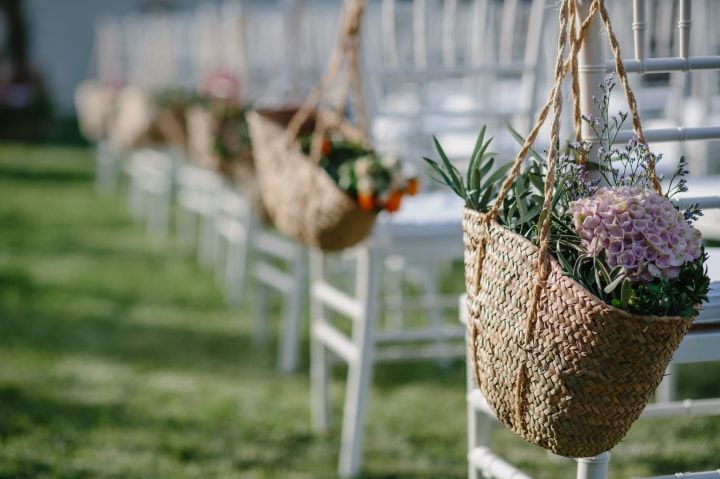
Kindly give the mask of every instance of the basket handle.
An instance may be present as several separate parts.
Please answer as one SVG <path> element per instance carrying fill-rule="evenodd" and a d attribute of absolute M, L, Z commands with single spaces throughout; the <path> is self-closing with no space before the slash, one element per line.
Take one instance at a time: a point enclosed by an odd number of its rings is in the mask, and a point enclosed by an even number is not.
<path fill-rule="evenodd" d="M 581 123 L 577 66 L 577 55 L 595 15 L 599 14 L 607 32 L 614 59 L 616 70 L 621 81 L 631 114 L 634 132 L 640 143 L 646 143 L 638 110 L 636 98 L 629 84 L 617 39 L 611 25 L 604 0 L 594 0 L 590 7 L 588 14 L 578 29 L 573 19 L 578 19 L 576 0 L 564 0 L 561 9 L 561 28 L 555 72 L 555 83 L 545 104 L 538 115 L 534 126 L 518 153 L 512 167 L 506 175 L 497 198 L 486 216 L 488 222 L 496 219 L 504 199 L 518 175 L 529 150 L 534 143 L 541 127 L 546 121 L 550 108 L 554 103 L 556 96 L 561 99 L 561 84 L 570 69 L 572 77 L 572 93 L 574 109 L 574 124 L 576 139 L 581 139 L 580 127 Z M 558 134 L 552 135 L 548 161 L 555 161 L 558 153 L 559 130 Z M 653 187 L 657 192 L 661 192 L 661 186 L 655 171 L 655 163 L 647 164 L 652 179 Z M 563 62 L 562 57 L 566 43 L 565 36 L 570 23 L 570 52 L 568 58 Z M 546 176 L 552 180 L 546 187 L 545 195 L 552 197 L 552 186 L 554 186 L 554 173 Z M 553 122 L 558 121 L 561 110 L 553 112 Z"/>
<path fill-rule="evenodd" d="M 336 129 L 362 144 L 367 144 L 366 125 L 366 109 L 363 95 L 359 53 L 361 23 L 367 0 L 345 0 L 342 25 L 340 30 L 338 42 L 320 79 L 313 87 L 304 102 L 289 123 L 284 133 L 284 143 L 288 146 L 296 140 L 302 126 L 317 108 L 315 128 L 313 132 L 310 157 L 314 163 L 319 163 L 323 137 L 328 130 Z M 324 93 L 341 73 L 345 73 L 339 80 L 340 93 L 331 108 L 319 108 Z M 349 95 L 357 116 L 357 126 L 344 121 L 344 110 Z M 346 72 L 341 72 L 344 62 Z"/>

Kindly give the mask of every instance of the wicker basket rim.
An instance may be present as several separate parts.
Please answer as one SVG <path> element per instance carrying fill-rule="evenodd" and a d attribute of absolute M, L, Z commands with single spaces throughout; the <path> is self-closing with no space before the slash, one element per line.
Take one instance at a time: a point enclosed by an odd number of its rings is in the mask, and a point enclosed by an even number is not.
<path fill-rule="evenodd" d="M 314 164 L 316 170 L 320 170 L 340 193 L 350 200 L 354 204 L 356 208 L 360 208 L 356 200 L 348 193 L 340 188 L 336 181 L 328 174 L 327 170 L 318 164 Z M 309 157 L 301 149 L 299 141 L 294 141 L 286 147 L 288 150 L 296 153 L 303 157 L 304 161 L 312 164 Z M 253 110 L 248 112 L 248 115 L 254 115 L 272 123 L 277 126 L 281 126 L 280 124 L 258 110 Z M 373 212 L 371 213 L 367 213 L 377 216 L 378 212 Z"/>
<path fill-rule="evenodd" d="M 641 315 L 628 312 L 611 305 L 599 298 L 577 281 L 566 275 L 558 261 L 550 254 L 548 257 L 551 264 L 551 270 L 556 270 L 560 272 L 562 279 L 572 285 L 573 289 L 580 289 L 591 300 L 602 304 L 614 318 L 636 321 L 653 322 L 670 322 L 694 320 L 692 317 L 672 316 Z M 495 219 L 490 222 L 497 227 L 502 229 L 504 233 L 514 240 L 522 242 L 536 251 L 538 247 L 526 238 L 499 224 Z M 466 206 L 464 209 L 466 217 L 469 215 L 477 217 L 479 221 L 484 221 L 485 214 Z M 700 306 L 694 307 L 697 311 Z"/>

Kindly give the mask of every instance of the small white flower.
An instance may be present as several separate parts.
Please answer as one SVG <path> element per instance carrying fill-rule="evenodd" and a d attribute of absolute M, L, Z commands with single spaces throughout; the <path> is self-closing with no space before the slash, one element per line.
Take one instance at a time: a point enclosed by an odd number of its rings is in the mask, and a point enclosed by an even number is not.
<path fill-rule="evenodd" d="M 368 157 L 363 157 L 355 161 L 355 171 L 358 177 L 364 177 L 369 176 L 372 165 L 372 160 Z"/>
<path fill-rule="evenodd" d="M 381 157 L 381 163 L 385 168 L 393 170 L 396 169 L 401 166 L 400 162 L 398 157 L 394 155 L 389 155 Z"/>

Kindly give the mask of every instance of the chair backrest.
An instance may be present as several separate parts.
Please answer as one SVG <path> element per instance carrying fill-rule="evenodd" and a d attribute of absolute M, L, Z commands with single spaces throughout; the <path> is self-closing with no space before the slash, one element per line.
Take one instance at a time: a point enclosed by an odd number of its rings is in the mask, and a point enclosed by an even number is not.
<path fill-rule="evenodd" d="M 705 3 L 709 0 L 680 0 L 674 3 L 678 9 L 677 20 L 677 41 L 673 41 L 676 51 L 675 56 L 649 56 L 650 51 L 647 47 L 648 22 L 646 4 L 646 0 L 633 0 L 633 19 L 634 57 L 623 59 L 627 73 L 653 74 L 658 73 L 687 73 L 699 74 L 705 70 L 716 71 L 720 69 L 720 54 L 716 52 L 707 55 L 697 56 L 691 55 L 692 5 Z M 581 81 L 585 110 L 590 111 L 591 96 L 598 93 L 597 89 L 602 80 L 603 72 L 599 67 L 605 64 L 605 71 L 614 71 L 614 64 L 610 61 L 604 61 L 608 54 L 603 55 L 601 48 L 590 55 L 581 56 L 580 61 L 582 66 Z M 720 127 L 708 126 L 691 128 L 655 129 L 646 130 L 645 135 L 649 142 L 665 142 L 714 139 L 720 138 Z M 606 49 L 604 36 L 594 35 L 592 29 L 587 37 L 589 42 L 598 42 L 598 46 Z M 628 130 L 618 134 L 617 142 L 625 142 L 633 136 L 632 131 Z M 590 0 L 580 0 L 581 4 L 589 5 Z M 710 31 L 701 27 L 701 32 L 705 35 Z M 583 134 L 592 136 L 587 128 Z M 594 25 L 599 31 L 599 21 Z M 623 45 L 627 51 L 629 46 Z"/>
<path fill-rule="evenodd" d="M 458 159 L 467 159 L 481 125 L 487 124 L 496 139 L 495 149 L 508 150 L 516 146 L 506 130 L 505 122 L 509 121 L 521 131 L 526 130 L 537 108 L 538 94 L 541 88 L 539 70 L 544 63 L 543 31 L 554 16 L 545 0 L 473 0 L 460 2 L 456 0 L 380 0 L 370 3 L 364 37 L 366 74 L 370 108 L 373 119 L 372 134 L 377 147 L 403 156 L 411 161 L 432 154 L 431 135 L 437 135 L 448 147 L 449 155 Z"/>
<path fill-rule="evenodd" d="M 664 73 L 696 77 L 708 75 L 715 80 L 720 69 L 720 51 L 717 47 L 717 35 L 714 25 L 708 25 L 707 18 L 717 11 L 717 0 L 687 0 L 669 1 L 657 0 L 649 3 L 644 0 L 632 0 L 632 21 L 634 57 L 623 59 L 626 71 L 631 74 Z M 605 46 L 607 39 L 599 34 L 601 22 L 597 21 L 588 33 L 585 54 L 580 56 L 580 81 L 583 113 L 592 112 L 592 96 L 599 94 L 598 88 L 605 71 L 614 71 L 614 63 L 605 59 L 610 57 Z M 681 125 L 665 128 L 644 128 L 644 134 L 653 149 L 661 144 L 693 141 L 699 144 L 720 140 L 720 117 L 707 117 L 713 123 L 686 127 Z M 717 187 L 720 182 L 720 177 L 691 178 L 689 184 L 690 190 L 683 202 L 698 202 L 702 207 L 712 210 L 705 214 L 713 220 L 697 223 L 707 238 L 720 234 L 720 230 L 715 226 L 720 218 L 720 200 Z M 673 50 L 657 46 L 657 42 L 648 48 L 648 31 L 658 31 L 658 26 L 651 27 L 657 17 L 649 17 L 648 5 L 658 8 L 667 3 L 673 7 L 666 14 L 677 20 L 677 30 L 671 43 Z M 718 159 L 689 157 L 690 168 L 713 161 L 719 163 Z M 616 143 L 625 143 L 635 135 L 630 129 L 618 133 Z M 583 137 L 593 140 L 593 133 L 587 125 L 583 125 Z M 674 158 L 664 158 L 664 162 L 673 168 L 679 159 L 679 154 Z M 701 55 L 693 55 L 693 40 L 700 48 L 707 47 Z M 578 0 L 582 10 L 587 8 L 592 0 Z M 698 23 L 697 33 L 693 34 L 694 21 Z M 622 45 L 628 58 L 629 45 Z"/>
<path fill-rule="evenodd" d="M 180 57 L 179 48 L 174 21 L 175 17 L 167 14 L 129 14 L 122 18 L 122 25 L 127 62 L 127 78 L 129 83 L 146 88 L 153 89 L 179 84 L 181 78 Z"/>
<path fill-rule="evenodd" d="M 243 4 L 243 33 L 245 57 L 245 61 L 248 66 L 244 89 L 247 98 L 262 103 L 278 103 L 284 99 L 288 90 L 289 79 L 287 63 L 290 33 L 286 27 L 287 21 L 285 13 L 276 5 L 268 6 L 263 1 Z"/>

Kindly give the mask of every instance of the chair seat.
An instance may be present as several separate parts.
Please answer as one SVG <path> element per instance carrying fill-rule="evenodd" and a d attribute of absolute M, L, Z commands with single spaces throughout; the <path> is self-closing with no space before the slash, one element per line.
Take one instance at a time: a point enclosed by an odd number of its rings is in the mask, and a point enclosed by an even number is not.
<path fill-rule="evenodd" d="M 396 214 L 380 213 L 373 235 L 375 237 L 416 238 L 421 235 L 438 236 L 446 236 L 457 239 L 461 245 L 462 236 L 463 201 L 453 193 L 447 192 L 430 192 L 406 198 L 401 209 Z"/>

